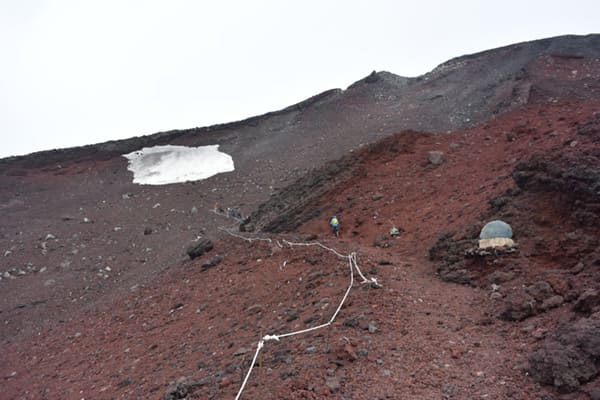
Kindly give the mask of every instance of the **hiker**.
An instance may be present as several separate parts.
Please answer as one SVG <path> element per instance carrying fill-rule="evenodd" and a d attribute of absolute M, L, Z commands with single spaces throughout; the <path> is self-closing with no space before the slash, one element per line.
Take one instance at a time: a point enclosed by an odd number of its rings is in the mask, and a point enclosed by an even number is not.
<path fill-rule="evenodd" d="M 241 215 L 238 209 L 234 207 L 235 208 L 232 208 L 228 209 L 228 213 L 230 217 L 237 219 L 242 219 Z"/>
<path fill-rule="evenodd" d="M 332 227 L 333 233 L 337 236 L 340 234 L 338 233 L 339 227 L 339 221 L 336 216 L 335 214 L 331 219 L 330 222 L 330 226 Z"/>

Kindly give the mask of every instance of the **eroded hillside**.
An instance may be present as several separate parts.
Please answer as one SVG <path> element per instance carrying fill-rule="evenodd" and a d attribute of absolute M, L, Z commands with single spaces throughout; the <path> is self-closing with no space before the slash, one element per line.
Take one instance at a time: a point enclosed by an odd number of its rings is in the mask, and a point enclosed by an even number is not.
<path fill-rule="evenodd" d="M 296 107 L 241 123 L 145 138 L 98 148 L 80 149 L 2 161 L 0 201 L 2 265 L 1 336 L 4 350 L 0 360 L 6 398 L 127 398 L 206 399 L 235 398 L 261 337 L 309 328 L 329 321 L 350 283 L 348 261 L 316 246 L 291 246 L 285 242 L 322 243 L 344 255 L 356 252 L 360 271 L 381 283 L 381 288 L 357 281 L 331 327 L 266 343 L 241 398 L 304 399 L 343 398 L 353 399 L 598 398 L 598 323 L 599 203 L 600 67 L 595 36 L 534 42 L 452 60 L 424 77 L 409 80 L 384 73 L 375 74 L 344 91 L 334 91 Z M 236 171 L 199 182 L 152 187 L 133 185 L 120 148 L 154 143 L 155 138 L 162 144 L 219 144 L 236 159 Z M 515 253 L 473 254 L 480 228 L 491 219 L 503 219 L 512 225 L 517 245 Z M 255 232 L 239 232 L 237 222 L 211 210 L 215 200 L 225 207 L 239 206 Z M 213 249 L 198 259 L 189 260 L 184 250 L 200 238 L 213 240 Z M 341 237 L 331 236 L 327 221 L 335 213 L 341 221 Z M 394 225 L 401 232 L 397 238 L 388 234 Z M 272 240 L 244 241 L 238 235 Z"/>

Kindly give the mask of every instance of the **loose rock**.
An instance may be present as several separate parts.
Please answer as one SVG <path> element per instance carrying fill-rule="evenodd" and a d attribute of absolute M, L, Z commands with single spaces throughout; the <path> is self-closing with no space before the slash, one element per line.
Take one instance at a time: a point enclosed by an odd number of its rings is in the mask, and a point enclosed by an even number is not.
<path fill-rule="evenodd" d="M 428 162 L 433 165 L 439 165 L 443 163 L 444 161 L 444 153 L 441 151 L 430 151 L 428 154 Z"/>
<path fill-rule="evenodd" d="M 191 246 L 187 249 L 187 253 L 191 260 L 199 257 L 213 249 L 213 244 L 210 240 L 206 239 L 202 239 L 197 243 Z"/>

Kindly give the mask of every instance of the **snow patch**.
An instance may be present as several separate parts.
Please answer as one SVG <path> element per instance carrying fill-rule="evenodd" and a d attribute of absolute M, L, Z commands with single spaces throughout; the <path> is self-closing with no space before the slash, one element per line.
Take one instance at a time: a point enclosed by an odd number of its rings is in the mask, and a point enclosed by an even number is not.
<path fill-rule="evenodd" d="M 214 145 L 194 147 L 166 145 L 162 146 L 147 147 L 124 155 L 129 161 L 128 170 L 132 171 L 134 175 L 133 182 L 138 184 L 161 185 L 206 179 L 219 173 L 234 171 L 234 164 L 231 156 L 218 150 L 219 145 Z"/>

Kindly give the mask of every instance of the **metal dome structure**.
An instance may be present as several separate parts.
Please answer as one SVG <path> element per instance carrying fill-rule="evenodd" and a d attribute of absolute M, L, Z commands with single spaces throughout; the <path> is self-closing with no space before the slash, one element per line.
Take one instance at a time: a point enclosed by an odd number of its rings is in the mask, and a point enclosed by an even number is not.
<path fill-rule="evenodd" d="M 505 222 L 500 220 L 495 220 L 486 224 L 482 229 L 479 238 L 481 239 L 504 238 L 512 238 L 513 234 L 511 226 Z"/>

